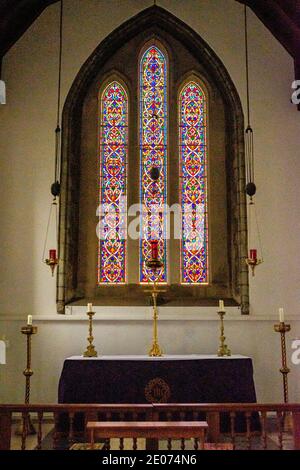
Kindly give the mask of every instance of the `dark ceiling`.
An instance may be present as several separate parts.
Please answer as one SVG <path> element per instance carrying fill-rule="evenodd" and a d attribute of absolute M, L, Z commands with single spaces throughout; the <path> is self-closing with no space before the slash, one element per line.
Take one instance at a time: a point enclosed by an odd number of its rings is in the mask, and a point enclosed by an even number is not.
<path fill-rule="evenodd" d="M 296 78 L 300 78 L 300 0 L 235 0 L 240 3 L 247 4 L 295 60 L 295 64 Z M 0 63 L 3 56 L 9 49 L 22 35 L 26 30 L 43 11 L 49 5 L 59 0 L 0 0 Z M 226 6 L 226 1 L 224 0 L 224 9 Z"/>

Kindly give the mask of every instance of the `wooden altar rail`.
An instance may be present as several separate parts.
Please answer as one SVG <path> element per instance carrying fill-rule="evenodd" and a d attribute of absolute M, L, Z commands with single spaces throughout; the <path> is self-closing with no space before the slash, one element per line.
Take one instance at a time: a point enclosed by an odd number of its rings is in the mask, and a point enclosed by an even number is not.
<path fill-rule="evenodd" d="M 251 429 L 251 419 L 252 413 L 258 413 L 261 425 L 261 432 L 259 438 L 263 449 L 269 448 L 269 437 L 270 433 L 268 417 L 275 417 L 277 428 L 277 449 L 284 449 L 285 424 L 289 416 L 293 425 L 293 445 L 294 449 L 300 450 L 300 404 L 197 404 L 151 404 L 147 405 L 135 404 L 110 405 L 84 404 L 26 405 L 0 405 L 0 450 L 9 450 L 11 446 L 13 415 L 17 413 L 21 415 L 23 424 L 23 431 L 20 446 L 25 451 L 27 438 L 26 433 L 26 424 L 30 413 L 31 419 L 37 429 L 36 444 L 36 450 L 42 449 L 43 433 L 43 425 L 45 420 L 49 421 L 49 415 L 54 425 L 52 449 L 60 448 L 63 435 L 67 439 L 68 447 L 74 443 L 79 436 L 75 428 L 76 418 L 79 414 L 83 415 L 85 424 L 89 421 L 188 421 L 191 415 L 193 421 L 202 421 L 205 414 L 210 434 L 209 442 L 220 442 L 224 436 L 220 434 L 219 425 L 221 415 L 227 413 L 230 419 L 230 431 L 228 437 L 234 449 L 240 436 L 235 429 L 235 422 L 238 416 L 243 415 L 246 423 L 246 429 L 242 436 L 245 440 L 245 447 L 250 450 L 253 446 L 253 441 L 257 437 L 257 433 L 253 433 Z M 63 434 L 59 428 L 59 420 L 64 413 L 67 418 L 68 430 Z M 151 448 L 155 448 L 155 443 L 151 442 Z M 83 438 L 87 443 L 87 435 Z"/>

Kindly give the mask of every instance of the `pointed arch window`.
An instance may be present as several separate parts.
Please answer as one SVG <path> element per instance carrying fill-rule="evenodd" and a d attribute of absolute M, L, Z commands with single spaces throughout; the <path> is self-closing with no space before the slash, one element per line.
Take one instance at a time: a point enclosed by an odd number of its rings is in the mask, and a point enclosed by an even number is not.
<path fill-rule="evenodd" d="M 207 202 L 207 106 L 205 93 L 199 84 L 195 81 L 189 81 L 181 90 L 179 98 L 179 133 L 180 143 L 179 148 L 180 170 L 180 191 L 182 211 L 181 269 L 181 284 L 208 284 L 208 225 Z"/>
<path fill-rule="evenodd" d="M 243 112 L 238 94 L 223 64 L 204 41 L 187 27 L 166 12 L 154 9 L 141 22 L 137 19 L 113 33 L 115 47 L 106 41 L 97 48 L 82 68 L 70 91 L 64 112 L 59 249 L 61 262 L 58 267 L 58 310 L 62 313 L 65 305 L 82 305 L 84 299 L 98 305 L 147 305 L 149 300 L 143 284 L 153 280 L 164 284 L 164 293 L 159 300 L 161 305 L 176 306 L 212 305 L 216 298 L 224 298 L 229 305 L 240 305 L 242 313 L 247 313 L 249 304 L 248 275 L 244 261 L 247 251 L 247 227 L 245 215 L 244 173 Z M 151 256 L 151 242 L 154 238 L 159 241 L 158 256 L 164 264 L 157 277 L 147 267 L 146 262 Z M 99 241 L 95 230 L 100 217 L 95 215 L 100 202 L 104 206 L 99 225 L 104 230 Z M 159 179 L 152 177 L 159 172 Z"/>
<path fill-rule="evenodd" d="M 101 95 L 100 104 L 100 173 L 99 177 L 100 189 L 100 214 L 103 218 L 99 222 L 98 269 L 98 284 L 121 284 L 126 282 L 126 238 L 127 216 L 127 176 L 128 142 L 128 96 L 123 86 L 118 81 L 113 81 L 106 86 Z"/>
<path fill-rule="evenodd" d="M 140 201 L 142 205 L 141 218 L 140 263 L 140 283 L 150 281 L 167 282 L 167 259 L 166 220 L 164 209 L 167 199 L 167 63 L 165 55 L 156 45 L 152 45 L 143 54 L 140 61 L 140 178 Z M 158 240 L 158 256 L 164 263 L 161 269 L 156 272 L 146 267 L 146 262 L 151 256 L 151 240 Z M 151 171 L 154 167 L 159 171 L 159 177 L 156 181 L 151 178 Z"/>

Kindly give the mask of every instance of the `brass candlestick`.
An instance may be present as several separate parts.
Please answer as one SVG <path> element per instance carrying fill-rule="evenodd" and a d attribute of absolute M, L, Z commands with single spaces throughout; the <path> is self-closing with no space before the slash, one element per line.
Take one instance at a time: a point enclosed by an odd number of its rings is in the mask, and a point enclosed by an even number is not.
<path fill-rule="evenodd" d="M 89 318 L 89 335 L 87 338 L 89 344 L 88 345 L 86 350 L 83 354 L 84 357 L 97 357 L 98 355 L 94 345 L 93 344 L 94 337 L 93 336 L 93 322 L 92 324 L 93 317 L 95 314 L 95 312 L 89 311 L 88 310 L 87 314 Z"/>
<path fill-rule="evenodd" d="M 285 334 L 291 330 L 290 324 L 285 324 L 283 321 L 278 324 L 274 324 L 274 331 L 280 333 L 281 343 L 281 349 L 282 367 L 279 369 L 282 375 L 283 379 L 283 389 L 284 403 L 289 403 L 288 392 L 288 374 L 290 370 L 287 365 L 286 350 L 286 345 Z M 292 427 L 292 417 L 290 413 L 286 412 L 283 416 L 284 427 L 285 431 L 290 431 Z"/>
<path fill-rule="evenodd" d="M 158 289 L 155 280 L 152 286 L 152 291 L 150 291 L 153 305 L 153 338 L 152 345 L 149 351 L 148 355 L 151 357 L 160 357 L 164 355 L 159 345 L 158 340 L 158 325 L 157 327 L 158 317 L 157 298 L 159 293 L 166 291 L 162 289 Z M 156 271 L 156 270 L 160 268 L 163 264 L 160 260 L 152 258 L 146 262 L 147 267 L 152 269 Z M 149 291 L 144 291 L 148 293 Z"/>
<path fill-rule="evenodd" d="M 220 316 L 221 325 L 220 326 L 220 333 L 221 331 L 220 340 L 220 345 L 218 351 L 218 356 L 220 357 L 227 356 L 231 356 L 231 351 L 225 343 L 225 340 L 226 338 L 224 334 L 224 324 L 223 317 L 224 317 L 226 312 L 224 311 L 218 311 L 218 315 Z"/>
<path fill-rule="evenodd" d="M 25 404 L 29 405 L 30 401 L 30 381 L 32 374 L 33 376 L 33 371 L 31 367 L 31 336 L 37 333 L 37 326 L 27 325 L 21 328 L 21 333 L 27 336 L 27 356 L 26 367 L 23 372 L 23 374 L 25 377 Z M 17 428 L 15 434 L 24 436 L 36 434 L 36 431 L 31 421 L 30 415 L 28 413 L 23 420 Z"/>
<path fill-rule="evenodd" d="M 281 348 L 282 366 L 280 369 L 281 374 L 282 372 L 283 380 L 283 385 L 284 403 L 288 403 L 288 374 L 290 370 L 287 366 L 286 351 L 286 347 L 285 334 L 290 331 L 291 327 L 290 324 L 286 324 L 283 322 L 278 323 L 280 324 L 275 324 L 274 327 L 275 332 L 279 332 L 280 333 L 281 341 Z"/>
<path fill-rule="evenodd" d="M 158 316 L 157 301 L 157 297 L 160 291 L 161 290 L 157 289 L 155 283 L 153 283 L 153 289 L 151 294 L 153 302 L 153 342 L 151 347 L 149 351 L 149 356 L 154 357 L 161 357 L 163 354 L 161 349 L 158 343 L 158 331 L 157 326 Z"/>

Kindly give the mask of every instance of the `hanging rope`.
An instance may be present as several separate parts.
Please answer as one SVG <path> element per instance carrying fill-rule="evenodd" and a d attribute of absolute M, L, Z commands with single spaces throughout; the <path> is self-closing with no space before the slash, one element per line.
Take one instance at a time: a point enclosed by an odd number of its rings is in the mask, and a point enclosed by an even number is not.
<path fill-rule="evenodd" d="M 46 247 L 48 239 L 49 234 L 49 230 L 51 222 L 53 216 L 53 212 L 55 212 L 54 216 L 56 225 L 56 229 L 57 229 L 58 225 L 58 212 L 56 198 L 54 198 L 52 203 L 50 207 L 48 218 L 46 233 L 43 250 L 42 261 L 44 262 L 46 258 L 45 259 L 46 253 Z M 58 238 L 58 234 L 56 230 L 56 238 L 57 236 Z"/>
<path fill-rule="evenodd" d="M 60 5 L 60 10 L 59 33 L 59 56 L 58 79 L 58 83 L 57 106 L 57 123 L 55 131 L 55 159 L 54 178 L 54 182 L 51 187 L 51 192 L 54 197 L 58 196 L 60 192 L 60 186 L 59 181 L 60 177 L 61 143 L 61 129 L 60 125 L 61 107 L 61 88 L 62 66 L 62 55 L 63 33 L 63 0 L 61 0 Z"/>
<path fill-rule="evenodd" d="M 253 204 L 252 205 L 251 202 L 247 205 L 248 218 L 247 216 L 248 232 L 248 244 L 250 247 L 250 242 L 252 238 L 251 236 L 252 230 L 252 214 L 251 207 Z"/>
<path fill-rule="evenodd" d="M 246 172 L 246 177 L 247 183 L 246 188 L 246 192 L 250 197 L 252 201 L 252 197 L 256 194 L 256 187 L 254 183 L 254 149 L 253 130 L 251 126 L 250 117 L 250 98 L 249 75 L 249 61 L 248 38 L 248 28 L 247 7 L 248 6 L 244 5 L 244 21 L 245 43 L 245 56 L 246 78 L 246 86 L 247 108 L 247 126 L 245 132 L 245 150 Z"/>
<path fill-rule="evenodd" d="M 251 127 L 247 127 L 246 132 L 245 146 L 246 162 L 246 174 L 247 182 L 249 183 L 253 183 L 254 181 L 254 148 L 253 135 L 253 131 Z"/>
<path fill-rule="evenodd" d="M 246 86 L 247 106 L 247 128 L 250 127 L 250 101 L 249 80 L 249 64 L 248 43 L 248 26 L 247 11 L 247 7 L 248 6 L 244 5 L 244 24 L 245 44 L 245 55 L 246 75 Z"/>
<path fill-rule="evenodd" d="M 59 35 L 59 60 L 58 81 L 58 86 L 57 107 L 57 127 L 59 127 L 60 121 L 60 115 L 61 95 L 61 85 L 62 65 L 62 42 L 63 36 L 62 38 L 63 32 L 63 0 L 61 0 L 60 5 L 60 14 Z"/>
<path fill-rule="evenodd" d="M 263 251 L 262 247 L 261 236 L 259 227 L 258 218 L 257 214 L 256 205 L 254 205 L 254 209 L 255 217 L 256 227 L 258 240 L 260 252 L 261 259 L 263 262 Z"/>
<path fill-rule="evenodd" d="M 261 236 L 257 211 L 256 205 L 252 202 L 250 202 L 247 207 L 248 211 L 247 217 L 248 223 L 248 244 L 249 248 L 253 247 L 256 241 L 258 242 L 258 246 L 261 259 L 263 262 L 263 252 L 262 245 Z M 256 236 L 258 240 L 255 240 Z"/>

